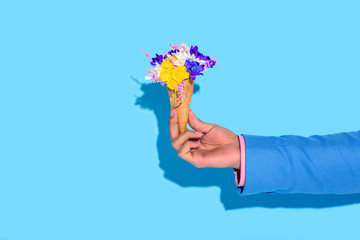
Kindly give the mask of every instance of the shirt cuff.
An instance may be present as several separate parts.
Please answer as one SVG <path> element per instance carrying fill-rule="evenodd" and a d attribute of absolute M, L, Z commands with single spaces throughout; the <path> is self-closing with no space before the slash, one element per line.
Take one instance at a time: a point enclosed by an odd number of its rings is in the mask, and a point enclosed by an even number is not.
<path fill-rule="evenodd" d="M 245 143 L 244 138 L 242 135 L 238 135 L 240 148 L 240 165 L 238 169 L 237 168 L 233 168 L 233 169 L 235 176 L 235 182 L 237 186 L 241 188 L 241 192 L 242 192 L 245 182 Z"/>

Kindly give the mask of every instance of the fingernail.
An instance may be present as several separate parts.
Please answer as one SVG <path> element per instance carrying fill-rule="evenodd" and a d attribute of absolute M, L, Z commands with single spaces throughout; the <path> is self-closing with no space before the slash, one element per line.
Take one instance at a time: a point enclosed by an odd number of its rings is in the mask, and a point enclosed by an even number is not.
<path fill-rule="evenodd" d="M 202 136 L 202 132 L 200 132 L 196 131 L 195 134 L 200 136 L 201 134 Z"/>
<path fill-rule="evenodd" d="M 174 115 L 174 111 L 172 109 L 170 112 L 170 117 L 171 119 Z"/>

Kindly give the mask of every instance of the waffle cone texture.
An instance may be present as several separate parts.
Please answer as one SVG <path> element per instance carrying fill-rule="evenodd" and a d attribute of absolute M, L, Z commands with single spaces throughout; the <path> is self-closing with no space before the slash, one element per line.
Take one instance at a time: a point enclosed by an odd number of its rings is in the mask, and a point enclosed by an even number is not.
<path fill-rule="evenodd" d="M 194 82 L 194 80 L 190 79 L 185 79 L 184 82 L 185 86 L 183 87 L 184 93 L 185 98 L 184 99 L 181 103 L 178 103 L 182 100 L 177 91 L 172 90 L 168 88 L 167 88 L 170 100 L 171 108 L 172 109 L 176 109 L 178 114 L 178 119 L 179 133 L 182 133 L 186 131 L 187 127 L 188 118 L 190 109 L 190 105 L 193 92 Z"/>

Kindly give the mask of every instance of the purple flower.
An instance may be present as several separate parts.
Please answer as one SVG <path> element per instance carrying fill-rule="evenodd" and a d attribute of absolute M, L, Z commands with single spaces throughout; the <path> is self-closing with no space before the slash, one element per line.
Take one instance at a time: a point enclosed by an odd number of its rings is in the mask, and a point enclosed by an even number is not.
<path fill-rule="evenodd" d="M 207 66 L 208 68 L 212 68 L 216 63 L 216 61 L 212 60 L 211 60 L 207 62 Z"/>
<path fill-rule="evenodd" d="M 159 55 L 157 53 L 155 58 L 152 58 L 152 60 L 150 64 L 154 66 L 156 66 L 156 62 L 160 64 L 161 64 L 164 58 L 162 55 Z"/>
<path fill-rule="evenodd" d="M 195 80 L 196 76 L 199 75 L 204 75 L 200 72 L 204 71 L 204 66 L 200 65 L 198 62 L 187 59 L 184 65 L 189 73 L 190 73 L 190 78 L 194 80 Z"/>
<path fill-rule="evenodd" d="M 198 48 L 196 45 L 195 47 L 191 46 L 190 50 L 190 54 L 192 54 L 196 56 L 196 55 L 198 52 Z"/>
<path fill-rule="evenodd" d="M 166 54 L 165 55 L 164 59 L 166 59 L 168 54 L 170 56 L 174 53 L 179 52 L 179 50 L 172 50 L 170 51 Z"/>
<path fill-rule="evenodd" d="M 210 61 L 212 59 L 208 56 L 206 56 L 198 51 L 198 47 L 196 45 L 195 47 L 191 46 L 190 50 L 190 54 L 194 55 L 194 56 L 200 60 L 206 61 Z"/>
<path fill-rule="evenodd" d="M 201 54 L 197 57 L 201 60 L 208 61 L 212 59 L 208 56 L 204 56 L 203 54 Z"/>

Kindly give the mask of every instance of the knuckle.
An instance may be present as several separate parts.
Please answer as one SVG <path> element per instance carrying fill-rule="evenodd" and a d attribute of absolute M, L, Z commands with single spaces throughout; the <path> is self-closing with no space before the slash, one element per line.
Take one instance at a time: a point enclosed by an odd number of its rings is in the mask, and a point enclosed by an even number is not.
<path fill-rule="evenodd" d="M 195 131 L 190 131 L 189 129 L 189 132 L 187 136 L 188 139 L 195 138 L 197 137 L 197 135 Z"/>
<path fill-rule="evenodd" d="M 187 130 L 180 135 L 184 138 L 188 138 L 190 132 L 191 131 Z"/>
<path fill-rule="evenodd" d="M 190 133 L 191 137 L 196 137 L 197 135 L 197 133 L 195 131 L 191 131 L 191 135 Z"/>

